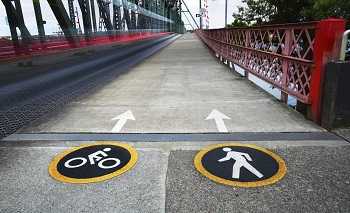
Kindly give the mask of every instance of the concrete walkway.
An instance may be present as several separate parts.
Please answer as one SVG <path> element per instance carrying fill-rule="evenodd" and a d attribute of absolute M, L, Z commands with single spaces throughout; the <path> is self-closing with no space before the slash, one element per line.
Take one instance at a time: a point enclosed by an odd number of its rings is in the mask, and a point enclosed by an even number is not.
<path fill-rule="evenodd" d="M 214 120 L 205 120 L 214 108 L 232 119 L 224 121 L 229 132 L 292 132 L 321 131 L 321 129 L 296 112 L 288 108 L 249 82 L 233 74 L 224 66 L 219 64 L 194 34 L 187 34 L 166 48 L 125 74 L 119 77 L 99 91 L 73 103 L 54 115 L 47 116 L 21 131 L 22 133 L 55 132 L 105 132 L 110 133 L 116 122 L 111 119 L 131 109 L 136 121 L 128 121 L 121 131 L 128 133 L 197 133 L 218 132 Z"/>
<path fill-rule="evenodd" d="M 233 74 L 225 67 L 219 64 L 194 35 L 185 35 L 170 46 L 144 62 L 95 93 L 75 102 L 58 112 L 50 115 L 21 130 L 20 133 L 34 133 L 38 139 L 29 141 L 14 140 L 0 142 L 0 213 L 25 212 L 109 212 L 113 213 L 148 212 L 172 212 L 176 213 L 199 212 L 217 213 L 228 212 L 350 212 L 350 147 L 348 142 L 338 138 L 268 140 L 263 138 L 252 141 L 233 141 L 261 146 L 272 150 L 285 160 L 287 167 L 287 175 L 275 185 L 248 189 L 224 186 L 213 182 L 196 171 L 193 164 L 193 159 L 197 151 L 210 144 L 224 143 L 221 141 L 181 141 L 169 140 L 154 142 L 145 140 L 133 142 L 125 142 L 135 147 L 140 155 L 136 167 L 121 176 L 104 182 L 81 185 L 65 184 L 52 179 L 48 173 L 48 166 L 54 156 L 66 149 L 83 144 L 94 143 L 99 140 L 73 142 L 68 139 L 59 141 L 48 140 L 44 141 L 40 133 L 110 133 L 116 122 L 111 119 L 130 109 L 137 120 L 127 122 L 120 131 L 127 133 L 217 133 L 218 129 L 213 120 L 204 120 L 214 108 L 232 119 L 224 121 L 230 133 L 243 132 L 254 135 L 255 133 L 304 132 L 324 133 L 323 129 L 304 119 L 301 115 L 278 102 L 252 84 Z"/>

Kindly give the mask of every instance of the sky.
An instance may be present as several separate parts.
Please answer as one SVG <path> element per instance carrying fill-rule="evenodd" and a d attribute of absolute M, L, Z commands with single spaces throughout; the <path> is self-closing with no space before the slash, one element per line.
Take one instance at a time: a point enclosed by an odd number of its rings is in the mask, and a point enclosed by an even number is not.
<path fill-rule="evenodd" d="M 212 28 L 223 28 L 225 25 L 225 0 L 207 0 L 208 2 L 209 27 Z M 241 1 L 242 0 L 227 0 L 228 2 L 228 23 L 232 23 L 233 19 L 232 14 L 238 10 L 237 7 L 243 5 Z M 199 0 L 185 0 L 186 3 L 193 15 L 194 14 L 199 13 Z M 183 19 L 186 25 L 188 22 L 184 16 Z M 199 24 L 199 18 L 196 18 L 196 19 Z M 189 29 L 192 28 L 189 26 L 185 26 Z M 204 1 L 205 0 L 202 0 L 202 5 Z"/>
<path fill-rule="evenodd" d="M 209 24 L 210 28 L 220 28 L 224 27 L 225 17 L 224 10 L 225 12 L 225 0 L 208 0 Z M 32 35 L 38 35 L 36 24 L 35 16 L 33 6 L 31 0 L 21 0 L 22 9 L 24 16 L 25 23 L 28 29 Z M 41 6 L 42 10 L 43 18 L 47 23 L 45 26 L 45 30 L 47 34 L 51 34 L 58 31 L 58 25 L 52 12 L 46 0 L 41 0 Z M 0 36 L 6 36 L 10 35 L 9 27 L 6 23 L 6 12 L 4 6 L 0 1 Z M 241 0 L 228 0 L 228 23 L 231 23 L 233 20 L 232 15 L 234 11 L 237 11 L 237 6 L 242 5 Z M 199 0 L 185 0 L 186 3 L 194 17 L 196 13 L 199 13 Z M 61 1 L 64 3 L 67 10 L 67 0 Z M 183 19 L 186 25 L 188 22 L 184 16 Z M 78 7 L 77 1 L 75 1 L 75 6 Z M 190 25 L 185 26 L 189 29 L 191 29 Z M 196 19 L 199 24 L 199 18 L 196 18 Z M 203 5 L 204 0 L 202 0 Z M 81 17 L 81 13 L 79 16 Z M 185 8 L 182 9 L 185 10 Z"/>

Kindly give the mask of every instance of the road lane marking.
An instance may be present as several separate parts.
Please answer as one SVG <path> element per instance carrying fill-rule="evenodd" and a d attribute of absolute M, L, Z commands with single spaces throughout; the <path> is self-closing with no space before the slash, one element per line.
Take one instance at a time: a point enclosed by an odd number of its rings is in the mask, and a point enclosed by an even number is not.
<path fill-rule="evenodd" d="M 113 128 L 111 132 L 116 133 L 120 132 L 124 126 L 127 122 L 129 120 L 134 120 L 134 121 L 136 120 L 131 110 L 129 110 L 124 113 L 123 113 L 112 119 L 112 121 L 114 121 L 118 120 L 118 121 L 114 127 Z"/>
<path fill-rule="evenodd" d="M 215 120 L 216 125 L 219 132 L 228 132 L 228 130 L 224 122 L 225 118 L 226 120 L 230 120 L 232 119 L 219 111 L 215 109 L 209 114 L 209 116 L 205 119 L 208 120 Z"/>

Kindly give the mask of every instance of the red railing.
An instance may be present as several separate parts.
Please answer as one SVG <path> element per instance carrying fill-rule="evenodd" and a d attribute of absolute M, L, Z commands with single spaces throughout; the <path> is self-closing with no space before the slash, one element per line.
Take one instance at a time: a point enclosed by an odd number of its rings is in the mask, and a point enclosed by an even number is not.
<path fill-rule="evenodd" d="M 282 93 L 282 100 L 286 102 L 289 95 L 293 96 L 303 103 L 311 106 L 311 119 L 318 123 L 320 122 L 321 116 L 322 82 L 323 84 L 324 66 L 329 60 L 335 59 L 339 55 L 339 51 L 336 51 L 341 40 L 341 36 L 345 29 L 345 21 L 341 19 L 328 19 L 317 22 L 277 25 L 243 28 L 201 30 L 196 33 L 206 45 L 216 54 L 224 59 L 242 67 L 245 71 L 254 75 L 262 79 L 280 89 Z"/>

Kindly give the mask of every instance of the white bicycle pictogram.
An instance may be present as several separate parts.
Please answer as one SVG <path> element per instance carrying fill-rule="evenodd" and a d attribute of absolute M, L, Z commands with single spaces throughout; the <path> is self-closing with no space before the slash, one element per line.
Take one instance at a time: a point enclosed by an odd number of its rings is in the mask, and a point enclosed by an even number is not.
<path fill-rule="evenodd" d="M 112 150 L 111 148 L 104 148 L 103 151 L 101 150 L 88 155 L 88 159 L 83 157 L 79 157 L 73 158 L 65 162 L 64 165 L 67 168 L 71 169 L 78 168 L 83 166 L 89 161 L 91 165 L 95 165 L 97 161 L 98 162 L 97 164 L 99 168 L 104 169 L 111 169 L 116 167 L 120 165 L 121 161 L 117 158 L 107 158 L 103 159 L 104 157 L 108 157 L 108 154 L 105 152 L 108 152 Z M 106 165 L 106 162 L 114 162 L 114 164 L 108 165 Z M 73 164 L 73 162 L 81 162 L 78 164 Z"/>

